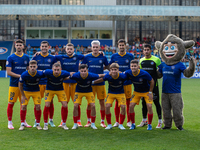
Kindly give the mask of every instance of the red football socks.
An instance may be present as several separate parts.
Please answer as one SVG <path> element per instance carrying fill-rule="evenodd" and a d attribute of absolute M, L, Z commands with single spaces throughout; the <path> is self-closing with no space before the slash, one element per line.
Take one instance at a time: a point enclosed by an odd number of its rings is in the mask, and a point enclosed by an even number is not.
<path fill-rule="evenodd" d="M 74 123 L 77 123 L 78 116 L 73 116 Z"/>
<path fill-rule="evenodd" d="M 62 105 L 61 110 L 61 116 L 64 124 L 65 123 L 66 123 L 68 112 L 68 108 L 67 107 L 63 107 Z"/>
<path fill-rule="evenodd" d="M 119 124 L 123 124 L 123 123 L 125 119 L 125 115 L 120 114 L 120 120 Z"/>
<path fill-rule="evenodd" d="M 41 115 L 41 109 L 39 110 L 35 110 L 36 112 L 35 113 L 36 123 L 40 123 Z"/>
<path fill-rule="evenodd" d="M 87 118 L 90 119 L 91 117 L 91 110 L 86 110 L 87 114 Z"/>
<path fill-rule="evenodd" d="M 94 123 L 95 123 L 96 116 L 91 116 L 91 122 Z"/>
<path fill-rule="evenodd" d="M 49 118 L 52 119 L 53 119 L 54 111 L 54 104 L 52 103 L 50 103 L 49 114 Z"/>
<path fill-rule="evenodd" d="M 24 123 L 25 121 L 26 114 L 26 110 L 20 110 L 20 113 L 21 123 Z"/>
<path fill-rule="evenodd" d="M 127 122 L 130 122 L 130 115 L 129 111 L 130 99 L 128 99 L 126 100 L 126 104 L 127 110 L 126 108 L 127 116 Z"/>
<path fill-rule="evenodd" d="M 114 107 L 115 114 L 116 122 L 119 122 L 119 117 L 120 111 L 120 107 L 118 107 L 118 101 L 116 101 L 115 104 L 115 109 Z"/>
<path fill-rule="evenodd" d="M 133 124 L 134 122 L 135 124 L 135 113 L 130 113 L 130 118 Z"/>
<path fill-rule="evenodd" d="M 106 119 L 108 124 L 111 124 L 111 112 L 110 114 L 106 114 Z"/>
<path fill-rule="evenodd" d="M 13 108 L 14 104 L 12 104 L 8 103 L 7 112 L 8 121 L 12 121 Z"/>
<path fill-rule="evenodd" d="M 151 124 L 152 123 L 153 115 L 154 114 L 149 114 L 148 112 L 148 124 Z"/>
<path fill-rule="evenodd" d="M 100 110 L 101 118 L 101 120 L 104 120 L 105 118 L 105 110 Z"/>
<path fill-rule="evenodd" d="M 48 118 L 49 108 L 51 107 L 46 107 L 45 105 L 43 112 L 44 123 L 48 123 Z"/>
<path fill-rule="evenodd" d="M 80 104 L 78 107 L 78 120 L 80 120 L 81 114 Z"/>

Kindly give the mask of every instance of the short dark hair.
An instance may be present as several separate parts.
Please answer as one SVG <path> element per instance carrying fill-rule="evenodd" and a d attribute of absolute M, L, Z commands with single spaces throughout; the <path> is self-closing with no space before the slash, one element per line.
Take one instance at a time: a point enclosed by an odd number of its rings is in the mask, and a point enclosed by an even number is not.
<path fill-rule="evenodd" d="M 151 45 L 150 44 L 146 44 L 145 43 L 144 48 L 149 48 L 151 51 Z"/>
<path fill-rule="evenodd" d="M 36 64 L 37 66 L 37 61 L 35 60 L 31 60 L 29 63 L 29 65 Z"/>
<path fill-rule="evenodd" d="M 43 41 L 42 40 L 41 45 L 44 44 L 48 44 L 48 47 L 50 45 L 48 41 Z"/>
<path fill-rule="evenodd" d="M 138 60 L 131 60 L 131 62 L 129 63 L 134 64 L 138 64 Z"/>
<path fill-rule="evenodd" d="M 74 45 L 72 43 L 68 43 L 66 46 L 66 47 L 69 46 L 73 46 L 74 49 Z"/>
<path fill-rule="evenodd" d="M 119 44 L 119 43 L 123 43 L 126 44 L 126 41 L 124 39 L 120 39 L 119 41 L 118 39 L 118 46 Z"/>
<path fill-rule="evenodd" d="M 23 40 L 19 39 L 14 42 L 16 43 L 20 43 L 24 44 Z"/>
<path fill-rule="evenodd" d="M 80 71 L 80 69 L 84 69 L 84 68 L 88 69 L 88 65 L 86 64 L 80 64 L 79 69 Z"/>
<path fill-rule="evenodd" d="M 53 67 L 61 67 L 61 66 L 60 62 L 57 62 L 53 64 Z"/>

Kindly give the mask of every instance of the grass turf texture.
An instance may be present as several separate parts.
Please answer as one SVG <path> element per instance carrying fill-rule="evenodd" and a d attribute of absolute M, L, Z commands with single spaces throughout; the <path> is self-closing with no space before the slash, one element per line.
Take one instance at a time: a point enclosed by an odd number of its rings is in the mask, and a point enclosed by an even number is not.
<path fill-rule="evenodd" d="M 199 97 L 199 91 L 200 79 L 182 79 L 182 92 L 184 103 L 184 114 L 185 120 L 184 127 L 184 131 L 177 130 L 173 122 L 173 126 L 171 130 L 163 130 L 155 128 L 157 124 L 158 120 L 155 108 L 153 103 L 154 116 L 152 124 L 153 130 L 147 132 L 146 127 L 138 128 L 134 130 L 130 130 L 126 127 L 126 130 L 122 131 L 118 128 L 114 128 L 111 130 L 106 130 L 100 126 L 100 116 L 98 100 L 96 100 L 96 112 L 97 110 L 96 125 L 99 130 L 94 130 L 90 128 L 80 128 L 76 130 L 71 130 L 73 123 L 73 105 L 71 100 L 69 104 L 69 112 L 67 122 L 67 126 L 71 129 L 66 131 L 58 127 L 52 128 L 50 126 L 48 131 L 39 131 L 35 128 L 27 128 L 23 131 L 19 131 L 20 123 L 19 101 L 15 104 L 13 112 L 13 124 L 15 129 L 10 131 L 7 127 L 7 101 L 8 95 L 9 79 L 4 78 L 0 78 L 0 84 L 1 82 L 0 91 L 1 95 L 0 106 L 1 113 L 0 114 L 0 150 L 9 149 L 15 150 L 16 149 L 155 149 L 163 150 L 180 149 L 199 149 L 200 145 L 199 108 L 200 104 Z M 60 112 L 61 104 L 57 102 L 57 96 L 54 100 L 55 111 L 54 116 L 54 124 L 59 125 L 61 118 Z M 34 121 L 33 103 L 32 98 L 29 102 L 26 119 L 29 124 L 33 125 Z M 81 106 L 81 116 L 82 124 L 85 125 L 87 121 L 86 112 L 87 101 L 84 99 Z M 135 108 L 136 116 L 136 126 L 142 121 L 141 104 Z M 112 118 L 112 122 L 114 125 L 115 120 L 113 108 L 111 108 Z M 44 109 L 44 100 L 43 98 L 41 108 Z M 43 128 L 43 117 L 41 117 L 41 125 Z M 161 80 L 159 81 L 160 89 L 161 94 Z M 126 126 L 126 121 L 125 119 L 124 126 Z"/>

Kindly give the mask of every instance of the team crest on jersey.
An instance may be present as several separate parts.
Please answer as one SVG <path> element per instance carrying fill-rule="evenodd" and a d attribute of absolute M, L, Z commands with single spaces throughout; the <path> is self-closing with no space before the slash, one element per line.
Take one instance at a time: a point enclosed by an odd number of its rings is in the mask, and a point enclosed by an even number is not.
<path fill-rule="evenodd" d="M 61 78 L 60 81 L 63 81 L 63 78 Z"/>
<path fill-rule="evenodd" d="M 76 60 L 76 57 L 74 57 L 73 60 Z"/>
<path fill-rule="evenodd" d="M 151 65 L 154 65 L 154 62 L 151 62 Z"/>
<path fill-rule="evenodd" d="M 36 81 L 39 81 L 41 79 L 37 78 Z"/>
<path fill-rule="evenodd" d="M 90 81 L 88 81 L 87 84 L 90 84 Z"/>
<path fill-rule="evenodd" d="M 122 81 L 119 81 L 119 84 L 122 84 Z"/>
<path fill-rule="evenodd" d="M 141 78 L 139 78 L 139 81 L 142 82 L 144 80 Z"/>
<path fill-rule="evenodd" d="M 24 64 L 27 64 L 27 61 L 24 61 Z"/>
<path fill-rule="evenodd" d="M 51 59 L 46 60 L 50 63 L 51 61 Z"/>
<path fill-rule="evenodd" d="M 130 60 L 126 59 L 126 63 L 129 63 L 129 61 Z"/>
<path fill-rule="evenodd" d="M 99 60 L 99 63 L 102 63 L 102 60 Z"/>
<path fill-rule="evenodd" d="M 175 66 L 171 66 L 172 69 L 175 69 Z"/>

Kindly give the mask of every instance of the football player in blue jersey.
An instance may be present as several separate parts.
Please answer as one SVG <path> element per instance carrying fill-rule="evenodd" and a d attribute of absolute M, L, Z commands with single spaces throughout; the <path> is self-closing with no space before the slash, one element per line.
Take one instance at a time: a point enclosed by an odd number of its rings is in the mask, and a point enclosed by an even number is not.
<path fill-rule="evenodd" d="M 108 93 L 107 97 L 105 101 L 106 101 L 106 118 L 108 125 L 105 129 L 112 129 L 111 118 L 110 106 L 111 108 L 112 106 L 112 104 L 114 100 L 117 100 L 119 105 L 121 108 L 120 120 L 119 125 L 119 129 L 123 130 L 125 129 L 123 125 L 124 120 L 125 118 L 126 108 L 126 100 L 124 92 L 123 83 L 127 80 L 127 76 L 123 73 L 119 73 L 119 65 L 116 63 L 112 63 L 110 66 L 110 73 L 106 74 L 104 77 L 94 81 L 94 83 L 99 83 L 103 81 L 108 81 L 109 84 Z"/>
<path fill-rule="evenodd" d="M 137 60 L 132 60 L 130 64 L 131 64 L 131 69 L 126 71 L 125 73 L 128 79 L 131 80 L 134 86 L 134 91 L 130 101 L 130 110 L 129 110 L 132 123 L 130 130 L 135 129 L 135 116 L 134 107 L 135 107 L 137 103 L 138 105 L 140 100 L 143 96 L 146 102 L 148 113 L 148 125 L 147 130 L 152 130 L 151 121 L 152 123 L 153 115 L 152 105 L 153 99 L 153 94 L 152 94 L 154 86 L 154 81 L 150 74 L 147 72 L 141 69 L 139 69 L 139 65 Z"/>
<path fill-rule="evenodd" d="M 43 131 L 44 130 L 48 130 L 48 113 L 50 108 L 50 104 L 55 94 L 56 95 L 57 95 L 59 103 L 60 101 L 62 105 L 61 110 L 61 116 L 63 121 L 62 126 L 63 129 L 68 130 L 68 127 L 66 126 L 66 122 L 68 114 L 67 100 L 66 95 L 63 88 L 63 80 L 66 80 L 69 75 L 70 77 L 70 73 L 61 69 L 61 64 L 58 62 L 54 64 L 53 65 L 52 69 L 48 69 L 44 71 L 44 73 L 47 78 L 47 84 L 45 92 L 45 105 L 43 113 L 44 123 Z"/>
<path fill-rule="evenodd" d="M 108 62 L 106 56 L 103 55 L 99 53 L 100 47 L 100 42 L 97 40 L 95 40 L 91 42 L 92 53 L 90 53 L 84 57 L 82 64 L 87 64 L 88 66 L 89 72 L 99 74 L 103 74 L 104 70 L 104 69 L 108 69 Z M 100 125 L 105 128 L 106 126 L 104 122 L 105 116 L 105 106 L 104 99 L 106 98 L 106 94 L 105 83 L 103 80 L 101 83 L 96 84 L 92 84 L 92 89 L 94 96 L 97 95 L 97 97 L 99 100 L 100 105 L 101 123 Z M 91 111 L 91 107 L 92 106 L 88 105 L 86 110 L 87 114 L 88 121 L 86 125 L 83 127 L 89 127 L 91 124 L 91 116 L 90 118 Z"/>
<path fill-rule="evenodd" d="M 49 54 L 48 51 L 50 48 L 51 47 L 47 41 L 42 41 L 40 46 L 41 52 L 40 52 L 36 55 L 33 56 L 32 60 L 36 60 L 38 65 L 38 70 L 41 70 L 52 69 L 52 66 L 55 62 L 55 58 L 54 56 Z M 55 127 L 54 122 L 53 124 L 54 107 L 53 102 L 53 98 L 50 104 L 49 115 L 49 124 L 52 126 L 50 127 Z M 45 97 L 44 96 L 44 94 L 46 87 L 47 80 L 46 78 L 42 78 L 39 83 L 41 98 Z M 36 121 L 35 119 L 35 123 L 33 127 L 36 127 Z M 34 108 L 34 112 L 36 112 L 36 108 Z"/>
<path fill-rule="evenodd" d="M 95 103 L 95 99 L 94 95 L 92 91 L 92 81 L 104 76 L 104 74 L 96 74 L 89 72 L 88 73 L 88 68 L 87 64 L 81 64 L 79 67 L 79 72 L 73 74 L 70 78 L 71 79 L 76 80 L 77 82 L 76 90 L 75 94 L 74 105 L 73 117 L 74 121 L 74 127 L 73 125 L 72 129 L 77 129 L 78 127 L 77 123 L 78 115 L 78 106 L 81 105 L 82 99 L 84 97 L 86 97 L 87 100 L 89 105 L 91 105 L 91 128 L 93 129 L 97 129 L 97 127 L 95 125 L 96 114 Z"/>
<path fill-rule="evenodd" d="M 123 72 L 130 69 L 130 63 L 134 58 L 134 57 L 131 53 L 127 53 L 125 49 L 126 43 L 124 39 L 120 39 L 118 42 L 119 53 L 116 53 L 111 56 L 111 60 L 110 60 L 109 64 L 116 63 L 120 64 L 119 65 L 119 71 Z M 127 114 L 127 126 L 130 127 L 131 125 L 130 120 L 129 107 L 130 101 L 132 90 L 132 84 L 130 80 L 128 80 L 124 82 L 124 91 L 126 98 L 126 102 L 127 110 L 126 108 Z M 113 127 L 117 127 L 119 124 L 119 120 L 120 108 L 117 101 L 116 100 L 115 107 L 115 112 L 116 122 Z"/>
<path fill-rule="evenodd" d="M 29 67 L 28 71 L 23 72 L 19 80 L 19 84 L 18 85 L 22 96 L 21 98 L 21 102 L 22 106 L 20 111 L 21 125 L 19 129 L 20 130 L 24 130 L 24 122 L 26 117 L 26 113 L 27 107 L 30 97 L 34 98 L 33 99 L 36 110 L 35 116 L 36 120 L 36 127 L 39 131 L 40 130 L 43 128 L 40 126 L 41 110 L 40 106 L 41 102 L 41 98 L 39 86 L 39 82 L 42 77 L 44 77 L 44 75 L 42 71 L 37 71 L 37 61 L 33 60 L 32 59 L 29 63 Z"/>
<path fill-rule="evenodd" d="M 15 102 L 17 101 L 17 98 L 19 98 L 20 103 L 21 101 L 21 95 L 20 91 L 18 87 L 18 82 L 21 75 L 28 67 L 29 60 L 29 56 L 23 53 L 23 47 L 24 49 L 23 41 L 19 39 L 20 40 L 16 40 L 15 44 L 16 52 L 11 55 L 7 58 L 6 66 L 6 70 L 8 75 L 11 76 L 10 79 L 9 93 L 8 100 L 7 114 L 8 118 L 8 128 L 10 129 L 14 129 L 12 122 L 13 107 Z M 25 127 L 30 127 L 32 126 L 28 125 L 25 121 Z"/>
<path fill-rule="evenodd" d="M 78 72 L 78 69 L 80 61 L 83 60 L 84 56 L 85 55 L 79 54 L 75 54 L 74 51 L 74 45 L 72 43 L 68 43 L 66 46 L 66 55 L 55 55 L 56 61 L 60 61 L 62 67 L 62 71 L 63 70 L 70 72 Z M 76 86 L 77 84 L 75 80 L 71 80 L 72 79 L 68 80 L 64 80 L 63 83 L 64 90 L 66 94 L 67 99 L 67 103 L 69 103 L 71 96 L 72 102 L 74 99 L 75 92 Z M 77 123 L 79 127 L 83 127 L 82 126 L 80 118 L 81 113 L 80 106 L 78 106 L 78 118 Z M 62 120 L 61 123 L 58 127 L 62 127 Z"/>

